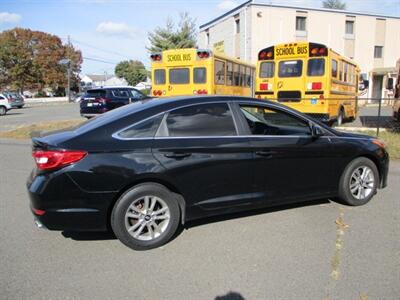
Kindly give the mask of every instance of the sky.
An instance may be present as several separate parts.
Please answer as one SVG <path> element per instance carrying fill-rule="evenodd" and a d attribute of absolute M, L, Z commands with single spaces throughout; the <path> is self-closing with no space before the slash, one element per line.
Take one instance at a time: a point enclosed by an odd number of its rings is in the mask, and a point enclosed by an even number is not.
<path fill-rule="evenodd" d="M 82 51 L 84 59 L 82 70 L 82 74 L 112 74 L 117 63 L 122 60 L 133 59 L 141 60 L 148 68 L 149 64 L 149 54 L 146 49 L 148 45 L 147 35 L 159 26 L 164 26 L 168 17 L 178 22 L 180 13 L 187 12 L 195 19 L 198 26 L 207 22 L 240 4 L 246 0 L 0 0 L 0 31 L 20 27 L 43 31 L 57 35 L 66 43 L 69 36 L 74 47 Z M 347 10 L 387 15 L 400 16 L 400 0 L 344 0 L 347 6 Z M 256 2 L 309 7 L 321 7 L 322 0 L 257 0 Z"/>

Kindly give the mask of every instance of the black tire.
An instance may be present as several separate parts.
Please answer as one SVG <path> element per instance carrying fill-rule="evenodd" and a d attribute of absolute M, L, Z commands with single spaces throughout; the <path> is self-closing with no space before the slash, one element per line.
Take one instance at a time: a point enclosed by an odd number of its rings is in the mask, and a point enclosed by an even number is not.
<path fill-rule="evenodd" d="M 111 226 L 114 233 L 121 242 L 127 246 L 135 250 L 146 250 L 158 247 L 168 242 L 173 236 L 177 230 L 180 222 L 180 210 L 176 195 L 160 184 L 152 183 L 144 183 L 133 187 L 124 193 L 115 204 L 111 214 Z M 145 196 L 153 196 L 162 199 L 169 209 L 169 221 L 164 231 L 159 236 L 149 240 L 140 240 L 129 233 L 126 224 L 125 216 L 131 204 Z"/>
<path fill-rule="evenodd" d="M 7 111 L 6 107 L 2 106 L 0 106 L 0 117 L 2 115 L 6 115 Z"/>
<path fill-rule="evenodd" d="M 350 162 L 346 167 L 340 179 L 339 185 L 339 189 L 338 193 L 340 201 L 348 205 L 355 206 L 363 205 L 370 201 L 372 197 L 376 194 L 377 188 L 380 181 L 379 174 L 378 170 L 374 162 L 369 159 L 365 157 L 359 157 Z M 364 167 L 369 168 L 372 172 L 374 179 L 369 195 L 362 199 L 357 199 L 353 194 L 350 187 L 353 173 L 358 169 L 362 168 Z"/>
<path fill-rule="evenodd" d="M 23 108 L 23 106 L 19 106 L 16 108 L 21 109 Z"/>
<path fill-rule="evenodd" d="M 342 107 L 339 111 L 338 116 L 336 121 L 336 125 L 339 126 L 343 125 L 345 118 L 345 114 L 343 109 Z"/>

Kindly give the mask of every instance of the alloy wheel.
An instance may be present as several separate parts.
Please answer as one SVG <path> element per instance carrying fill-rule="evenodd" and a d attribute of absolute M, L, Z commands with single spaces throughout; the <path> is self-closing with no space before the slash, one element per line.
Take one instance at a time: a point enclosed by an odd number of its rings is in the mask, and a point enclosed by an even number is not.
<path fill-rule="evenodd" d="M 359 200 L 363 200 L 370 196 L 373 191 L 375 183 L 375 178 L 372 169 L 367 166 L 360 166 L 355 169 L 351 175 L 349 185 L 351 193 L 355 198 Z"/>
<path fill-rule="evenodd" d="M 150 241 L 155 239 L 162 235 L 167 228 L 170 221 L 170 210 L 166 202 L 159 197 L 148 195 L 134 200 L 125 213 L 125 227 L 127 231 L 133 238 L 144 241 Z"/>

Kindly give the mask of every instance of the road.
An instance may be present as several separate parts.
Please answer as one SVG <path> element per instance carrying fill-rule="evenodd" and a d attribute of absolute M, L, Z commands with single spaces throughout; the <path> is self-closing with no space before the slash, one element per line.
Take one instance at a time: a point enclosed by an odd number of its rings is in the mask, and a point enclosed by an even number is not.
<path fill-rule="evenodd" d="M 79 107 L 79 103 L 67 103 L 63 104 L 54 104 L 46 105 L 28 106 L 21 109 L 13 109 L 8 112 L 5 116 L 0 116 L 0 131 L 4 131 L 11 130 L 18 126 L 29 125 L 41 122 L 64 120 L 76 119 L 80 119 Z"/>
<path fill-rule="evenodd" d="M 278 208 L 193 223 L 171 242 L 161 248 L 143 252 L 133 251 L 123 245 L 110 234 L 95 233 L 87 234 L 53 232 L 38 229 L 34 226 L 25 188 L 25 180 L 33 165 L 28 141 L 0 140 L 0 259 L 0 293 L 2 299 L 223 299 L 350 299 L 400 299 L 400 203 L 399 199 L 400 161 L 391 163 L 388 188 L 381 190 L 371 202 L 364 206 L 354 208 L 323 200 L 301 205 Z"/>

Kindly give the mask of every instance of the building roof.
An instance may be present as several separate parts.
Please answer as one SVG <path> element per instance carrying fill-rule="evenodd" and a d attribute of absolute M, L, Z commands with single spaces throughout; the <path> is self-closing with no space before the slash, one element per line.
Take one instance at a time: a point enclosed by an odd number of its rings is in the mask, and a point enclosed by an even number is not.
<path fill-rule="evenodd" d="M 211 25 L 224 18 L 233 14 L 235 14 L 242 8 L 246 6 L 260 6 L 271 7 L 284 8 L 301 10 L 320 11 L 332 13 L 337 13 L 351 15 L 371 16 L 375 17 L 388 18 L 400 19 L 400 16 L 389 15 L 385 15 L 370 13 L 351 11 L 346 10 L 330 9 L 324 8 L 308 7 L 292 6 L 288 5 L 270 4 L 265 3 L 252 0 L 250 0 L 241 4 L 227 12 L 216 18 L 199 26 L 200 29 L 205 29 Z"/>
<path fill-rule="evenodd" d="M 104 81 L 109 79 L 113 77 L 114 77 L 114 75 L 110 75 L 106 74 L 102 75 L 90 74 L 85 75 L 88 77 L 94 82 Z"/>

